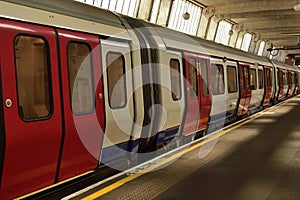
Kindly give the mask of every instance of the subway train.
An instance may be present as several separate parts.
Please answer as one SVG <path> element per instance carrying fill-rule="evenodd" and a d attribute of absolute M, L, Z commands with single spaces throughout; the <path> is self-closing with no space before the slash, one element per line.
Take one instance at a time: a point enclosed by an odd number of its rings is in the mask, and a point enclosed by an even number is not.
<path fill-rule="evenodd" d="M 299 93 L 299 71 L 297 67 L 284 64 L 229 47 L 184 34 L 140 20 L 121 15 L 74 1 L 0 0 L 0 101 L 0 130 L 0 199 L 11 199 L 75 178 L 103 166 L 113 167 L 117 166 L 130 167 L 136 158 L 151 155 L 159 149 L 166 151 L 192 141 L 208 133 L 273 105 Z"/>

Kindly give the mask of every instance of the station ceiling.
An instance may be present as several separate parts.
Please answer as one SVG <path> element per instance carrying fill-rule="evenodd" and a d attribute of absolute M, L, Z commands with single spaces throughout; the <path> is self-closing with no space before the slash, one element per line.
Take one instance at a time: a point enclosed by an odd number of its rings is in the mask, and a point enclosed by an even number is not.
<path fill-rule="evenodd" d="M 210 12 L 220 18 L 224 19 L 228 19 L 234 23 L 240 29 L 254 34 L 255 37 L 268 41 L 275 46 L 299 46 L 300 40 L 300 0 L 245 0 L 195 0 L 204 6 L 208 6 L 203 12 Z M 287 51 L 290 54 L 300 54 L 300 49 Z"/>

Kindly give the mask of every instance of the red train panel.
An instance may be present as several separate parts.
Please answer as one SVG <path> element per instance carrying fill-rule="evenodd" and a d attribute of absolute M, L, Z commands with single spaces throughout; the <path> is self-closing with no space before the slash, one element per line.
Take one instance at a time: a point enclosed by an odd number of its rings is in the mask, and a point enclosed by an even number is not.
<path fill-rule="evenodd" d="M 198 58 L 197 54 L 189 53 L 185 53 L 186 78 L 187 94 L 187 110 L 186 119 L 184 125 L 183 135 L 188 135 L 195 132 L 197 128 L 199 119 L 200 117 L 200 100 L 201 102 L 199 95 L 201 92 L 201 87 L 199 87 L 197 68 Z M 193 75 L 195 80 L 190 80 L 192 79 L 191 75 Z M 196 88 L 193 88 L 193 84 L 194 86 Z"/>
<path fill-rule="evenodd" d="M 282 93 L 284 93 L 283 89 L 284 91 L 283 78 L 283 73 L 284 73 L 282 69 L 278 69 L 278 76 L 277 74 L 279 89 L 278 87 L 279 91 L 278 96 L 277 95 L 277 100 L 282 100 L 280 99 L 284 98 L 284 94 Z"/>
<path fill-rule="evenodd" d="M 201 76 L 199 76 L 200 84 L 199 84 L 202 90 L 201 95 L 200 117 L 200 121 L 198 125 L 198 130 L 201 130 L 206 128 L 208 122 L 212 104 L 212 98 L 211 94 L 209 90 L 210 80 L 210 65 L 209 58 L 205 57 L 199 57 L 199 63 L 201 71 Z"/>
<path fill-rule="evenodd" d="M 1 46 L 0 50 L 1 60 L 1 74 L 3 97 L 4 101 L 11 100 L 11 107 L 4 105 L 5 130 L 6 142 L 1 187 L 0 199 L 10 199 L 41 188 L 54 183 L 62 134 L 62 119 L 60 101 L 57 52 L 56 39 L 55 31 L 51 28 L 24 23 L 5 20 L 0 20 L 0 40 Z M 32 118 L 25 120 L 21 118 L 22 112 L 27 113 L 26 107 L 22 107 L 22 103 L 21 99 L 27 98 L 28 95 L 39 94 L 33 82 L 28 83 L 24 82 L 26 88 L 22 89 L 23 85 L 17 85 L 17 74 L 20 79 L 28 80 L 28 77 L 37 78 L 30 74 L 29 63 L 22 64 L 22 66 L 28 66 L 28 69 L 21 68 L 17 73 L 16 68 L 24 57 L 31 58 L 34 63 L 35 57 L 35 51 L 24 51 L 27 47 L 25 41 L 23 45 L 18 45 L 20 37 L 17 36 L 23 36 L 32 41 L 36 38 L 36 42 L 31 44 L 30 48 L 45 48 L 46 61 L 48 62 L 49 71 L 51 78 L 51 83 L 45 80 L 44 84 L 50 84 L 50 98 L 51 103 L 49 103 L 50 114 L 42 118 Z M 37 115 L 44 112 L 44 107 L 34 106 Z M 28 104 L 38 103 L 38 99 L 28 99 Z M 15 55 L 18 57 L 15 64 Z M 27 55 L 22 54 L 23 50 Z M 45 64 L 41 61 L 40 65 Z"/>
<path fill-rule="evenodd" d="M 205 129 L 208 121 L 211 108 L 211 96 L 207 85 L 209 85 L 209 62 L 208 58 L 204 57 L 194 53 L 187 53 L 186 51 L 185 56 L 186 75 L 187 83 L 186 81 L 187 89 L 187 113 L 185 122 L 184 126 L 183 135 L 188 135 L 197 131 Z"/>
<path fill-rule="evenodd" d="M 58 30 L 60 46 L 60 52 L 62 81 L 62 88 L 64 92 L 64 97 L 63 102 L 64 108 L 65 130 L 64 141 L 59 172 L 59 181 L 75 176 L 97 167 L 101 148 L 104 126 L 104 109 L 103 100 L 99 96 L 103 95 L 100 62 L 100 47 L 99 38 L 96 36 L 63 30 Z M 76 79 L 70 81 L 72 73 L 76 73 Z M 71 68 L 81 67 L 76 71 Z M 89 104 L 90 99 L 96 99 L 96 102 L 91 101 Z M 96 88 L 96 91 L 87 91 L 94 88 Z M 91 51 L 87 56 L 85 51 Z M 95 107 L 89 105 L 95 103 Z"/>
<path fill-rule="evenodd" d="M 250 69 L 250 65 L 246 63 L 243 63 L 239 62 L 239 68 L 238 66 L 239 75 L 240 93 L 239 104 L 237 114 L 238 116 L 242 116 L 246 114 L 247 114 L 250 103 L 251 96 L 250 81 L 250 72 L 249 74 Z"/>
<path fill-rule="evenodd" d="M 266 66 L 264 66 L 264 78 L 265 92 L 263 102 L 263 107 L 267 107 L 269 104 L 271 98 L 272 88 L 272 73 L 270 67 Z"/>

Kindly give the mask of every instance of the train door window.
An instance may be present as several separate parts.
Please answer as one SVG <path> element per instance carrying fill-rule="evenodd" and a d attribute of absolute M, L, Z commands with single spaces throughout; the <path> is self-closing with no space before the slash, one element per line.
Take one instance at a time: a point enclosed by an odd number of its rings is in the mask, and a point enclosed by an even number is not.
<path fill-rule="evenodd" d="M 180 63 L 178 59 L 171 59 L 169 65 L 170 63 L 170 70 L 171 84 L 172 96 L 173 100 L 179 100 L 181 97 L 181 90 L 180 81 L 181 83 L 180 74 Z"/>
<path fill-rule="evenodd" d="M 273 82 L 273 71 L 271 68 L 270 70 L 269 74 L 270 72 L 269 79 L 269 86 L 272 86 Z"/>
<path fill-rule="evenodd" d="M 254 69 L 250 69 L 250 86 L 251 90 L 256 90 L 257 88 L 257 81 L 256 70 Z"/>
<path fill-rule="evenodd" d="M 213 64 L 211 67 L 211 80 L 212 92 L 214 95 L 223 94 L 224 94 L 225 90 L 224 85 L 224 70 L 223 65 L 219 64 Z"/>
<path fill-rule="evenodd" d="M 291 84 L 295 84 L 294 73 L 295 72 L 291 72 L 291 76 L 289 80 L 291 81 Z"/>
<path fill-rule="evenodd" d="M 207 87 L 208 83 L 208 79 L 207 66 L 207 60 L 203 59 L 202 59 L 200 63 L 201 72 L 202 80 L 202 94 L 205 98 L 206 97 L 209 95 L 208 85 Z"/>
<path fill-rule="evenodd" d="M 258 69 L 258 85 L 259 89 L 263 89 L 264 88 L 263 83 L 263 71 L 260 69 Z"/>
<path fill-rule="evenodd" d="M 270 77 L 271 79 L 270 74 L 270 70 L 266 69 L 266 85 L 268 88 L 271 84 L 270 81 L 271 83 Z"/>
<path fill-rule="evenodd" d="M 94 108 L 93 87 L 92 74 L 92 58 L 90 53 L 90 49 L 89 45 L 84 43 L 70 42 L 67 47 L 68 63 L 69 80 L 70 94 L 71 105 L 73 113 L 77 114 L 81 114 L 88 113 L 92 112 Z"/>
<path fill-rule="evenodd" d="M 244 67 L 244 75 L 245 83 L 244 81 L 245 90 L 249 90 L 250 88 L 250 81 L 249 68 L 248 67 Z"/>
<path fill-rule="evenodd" d="M 15 42 L 15 58 L 17 81 L 19 114 L 23 120 L 31 120 L 49 117 L 52 111 L 51 91 L 50 80 L 49 49 L 47 43 L 44 39 L 38 37 L 30 36 L 23 36 L 21 35 L 16 37 Z"/>
<path fill-rule="evenodd" d="M 285 70 L 283 73 L 283 85 L 288 85 L 287 77 L 287 73 Z"/>
<path fill-rule="evenodd" d="M 237 92 L 237 80 L 236 67 L 232 66 L 227 66 L 227 77 L 228 89 L 228 93 L 233 93 Z"/>
<path fill-rule="evenodd" d="M 114 109 L 124 107 L 126 104 L 126 89 L 125 68 L 125 60 L 124 56 L 120 53 L 114 52 L 109 52 L 106 57 L 107 61 L 107 70 L 108 90 L 108 96 L 110 107 Z"/>
<path fill-rule="evenodd" d="M 195 58 L 190 58 L 189 61 L 189 81 L 191 89 L 190 90 L 191 96 L 194 98 L 198 96 L 198 90 L 197 77 L 197 73 L 196 62 Z"/>
<path fill-rule="evenodd" d="M 278 82 L 280 86 L 283 84 L 283 72 L 280 70 L 278 70 L 278 79 L 279 81 Z"/>
<path fill-rule="evenodd" d="M 243 74 L 244 76 L 244 67 L 243 66 L 239 66 L 240 70 L 241 71 L 239 75 L 241 75 L 240 82 L 240 86 L 241 88 L 239 89 L 244 90 L 245 88 L 244 79 Z"/>

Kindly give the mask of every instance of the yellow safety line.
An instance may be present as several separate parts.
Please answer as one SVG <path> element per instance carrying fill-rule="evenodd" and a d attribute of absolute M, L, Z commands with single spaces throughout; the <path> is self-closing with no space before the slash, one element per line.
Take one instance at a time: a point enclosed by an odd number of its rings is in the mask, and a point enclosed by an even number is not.
<path fill-rule="evenodd" d="M 166 159 L 161 161 L 162 162 L 153 165 L 146 169 L 142 170 L 141 171 L 137 173 L 124 178 L 100 190 L 82 199 L 83 200 L 90 200 L 98 198 L 110 192 L 111 191 L 116 189 L 128 182 L 142 176 L 142 175 L 162 166 L 177 158 L 198 148 L 205 144 L 217 139 L 222 136 L 258 118 L 262 116 L 263 116 L 265 111 L 262 111 L 262 112 L 253 117 L 234 126 L 230 128 L 226 129 L 222 131 L 218 134 L 210 138 L 200 142 L 199 143 L 173 155 Z M 268 109 L 268 111 L 272 111 L 282 106 L 292 100 L 293 99 L 289 99 L 282 103 L 282 104 L 274 106 Z"/>
<path fill-rule="evenodd" d="M 41 192 L 52 188 L 62 184 L 78 178 L 91 173 L 95 171 L 93 170 L 91 171 L 89 171 L 85 173 L 79 175 L 71 178 L 64 181 L 60 182 L 57 183 L 41 189 L 25 195 L 14 199 L 15 200 L 20 200 L 28 197 Z"/>

